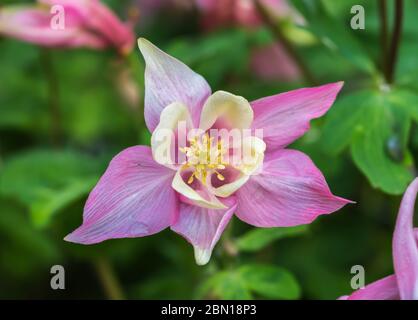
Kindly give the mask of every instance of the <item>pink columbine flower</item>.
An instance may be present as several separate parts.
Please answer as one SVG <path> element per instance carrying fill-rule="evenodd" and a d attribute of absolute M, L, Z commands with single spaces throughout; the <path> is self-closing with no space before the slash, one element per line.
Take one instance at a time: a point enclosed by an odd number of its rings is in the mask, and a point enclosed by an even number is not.
<path fill-rule="evenodd" d="M 84 47 L 96 49 L 103 49 L 109 47 L 115 47 L 120 53 L 125 54 L 132 50 L 135 39 L 130 23 L 124 23 L 107 7 L 98 0 L 38 0 L 38 5 L 14 6 L 0 8 L 0 34 L 43 46 L 68 48 L 77 47 Z"/>
<path fill-rule="evenodd" d="M 106 171 L 90 194 L 84 209 L 83 224 L 64 239 L 68 241 L 85 244 L 91 244 L 114 238 L 139 237 L 155 234 L 168 227 L 185 238 L 193 245 L 197 264 L 204 265 L 210 260 L 211 252 L 234 213 L 241 220 L 258 227 L 284 227 L 311 223 L 318 216 L 336 211 L 349 202 L 331 193 L 323 176 L 307 155 L 285 147 L 304 134 L 309 128 L 309 120 L 322 116 L 331 106 L 343 84 L 339 82 L 312 88 L 305 88 L 260 99 L 249 103 L 245 98 L 222 91 L 213 92 L 203 77 L 195 73 L 185 65 L 162 51 L 145 39 L 138 39 L 139 47 L 146 61 L 145 80 L 145 119 L 147 127 L 152 133 L 151 146 L 134 146 L 126 149 L 114 157 Z M 215 129 L 263 131 L 263 138 L 248 136 L 239 141 L 239 145 L 250 147 L 253 164 L 234 165 L 233 161 L 213 164 L 205 161 L 206 156 L 223 154 L 223 139 L 213 144 L 207 133 Z M 173 156 L 183 155 L 184 161 L 171 163 L 167 162 L 160 151 L 162 141 L 157 138 L 160 132 L 175 130 L 180 122 L 186 122 L 189 132 L 198 131 L 200 136 L 190 138 L 185 147 L 174 148 Z M 176 134 L 174 140 L 179 139 L 180 135 Z"/>
<path fill-rule="evenodd" d="M 418 178 L 416 178 L 408 187 L 403 197 L 400 207 L 393 236 L 392 248 L 395 274 L 376 281 L 363 288 L 356 291 L 349 296 L 344 296 L 339 299 L 344 300 L 418 300 L 418 228 L 413 228 L 414 206 L 418 190 Z"/>

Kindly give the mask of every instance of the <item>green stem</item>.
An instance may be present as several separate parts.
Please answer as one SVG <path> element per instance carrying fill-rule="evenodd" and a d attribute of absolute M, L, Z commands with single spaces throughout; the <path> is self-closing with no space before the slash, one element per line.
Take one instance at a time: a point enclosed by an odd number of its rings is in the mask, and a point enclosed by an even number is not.
<path fill-rule="evenodd" d="M 270 30 L 276 39 L 284 48 L 288 54 L 288 55 L 292 57 L 307 82 L 312 85 L 316 85 L 317 81 L 312 73 L 308 67 L 300 56 L 297 51 L 294 47 L 288 40 L 283 33 L 279 25 L 277 24 L 267 8 L 262 4 L 260 0 L 255 0 L 255 4 L 258 11 L 264 23 Z"/>
<path fill-rule="evenodd" d="M 388 32 L 387 9 L 387 4 L 386 0 L 378 0 L 378 4 L 380 24 L 380 37 L 382 57 L 381 65 L 382 71 L 386 79 L 388 79 L 388 62 L 387 58 L 388 52 L 387 53 L 388 48 L 389 36 Z"/>
<path fill-rule="evenodd" d="M 229 269 L 234 266 L 237 262 L 239 257 L 239 251 L 234 241 L 232 236 L 233 226 L 233 220 L 231 219 L 227 227 L 222 236 L 221 247 L 222 249 L 219 261 L 220 265 L 222 269 Z"/>
<path fill-rule="evenodd" d="M 124 57 L 124 61 L 121 62 L 131 70 L 137 70 L 131 74 L 134 80 L 138 85 L 136 90 L 139 90 L 141 94 L 139 95 L 144 96 L 145 88 L 143 82 L 138 80 L 139 74 L 143 74 L 145 69 L 143 65 L 139 60 L 137 55 L 131 54 Z M 138 132 L 139 139 L 143 139 L 143 132 L 142 128 L 146 127 L 144 116 L 144 99 L 140 97 L 138 104 L 134 110 L 134 117 L 136 125 Z M 139 72 L 142 71 L 142 73 Z"/>
<path fill-rule="evenodd" d="M 40 57 L 41 63 L 46 78 L 48 89 L 49 103 L 49 110 L 51 125 L 50 123 L 51 132 L 50 134 L 53 145 L 57 146 L 60 142 L 61 136 L 61 114 L 59 102 L 59 85 L 58 78 L 55 71 L 50 50 L 48 49 L 42 49 Z"/>
<path fill-rule="evenodd" d="M 404 5 L 403 0 L 395 0 L 395 18 L 391 44 L 389 51 L 388 58 L 388 75 L 387 79 L 388 83 L 393 83 L 394 79 L 395 69 L 396 64 L 399 50 L 399 46 L 401 41 L 402 30 L 403 20 L 403 9 Z"/>
<path fill-rule="evenodd" d="M 107 296 L 109 300 L 121 300 L 125 299 L 125 295 L 124 295 L 120 284 L 115 273 L 111 264 L 105 257 L 100 257 L 94 260 L 94 265 L 98 274 L 100 281 Z"/>

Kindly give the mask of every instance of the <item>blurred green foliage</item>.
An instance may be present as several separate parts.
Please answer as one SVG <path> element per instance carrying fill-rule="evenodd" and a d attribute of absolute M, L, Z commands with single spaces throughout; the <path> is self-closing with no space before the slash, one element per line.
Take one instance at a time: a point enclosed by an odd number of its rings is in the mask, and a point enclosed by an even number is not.
<path fill-rule="evenodd" d="M 106 284 L 97 269 L 98 261 L 105 261 L 113 268 L 127 297 L 136 299 L 151 298 L 171 299 L 196 298 L 247 299 L 259 298 L 282 299 L 333 299 L 350 292 L 351 265 L 362 264 L 366 269 L 366 283 L 392 273 L 391 238 L 400 196 L 414 176 L 418 152 L 418 72 L 416 15 L 418 2 L 406 0 L 404 27 L 400 51 L 396 66 L 396 82 L 389 86 L 384 82 L 381 67 L 380 29 L 376 1 L 354 0 L 341 1 L 319 0 L 314 1 L 294 0 L 293 4 L 308 21 L 305 26 L 295 26 L 287 21 L 278 24 L 320 83 L 345 80 L 345 86 L 332 109 L 324 118 L 314 121 L 310 132 L 292 146 L 307 153 L 322 171 L 334 193 L 358 202 L 334 214 L 320 218 L 308 227 L 255 229 L 235 219 L 215 249 L 211 262 L 205 267 L 196 267 L 191 246 L 181 238 L 168 230 L 148 238 L 114 240 L 92 246 L 82 246 L 64 242 L 62 238 L 81 223 L 83 205 L 89 192 L 105 169 L 112 156 L 128 146 L 149 143 L 149 134 L 143 122 L 143 62 L 137 49 L 124 60 L 112 53 L 83 50 L 46 50 L 10 39 L 0 39 L 0 298 L 106 298 Z M 136 35 L 147 37 L 163 49 L 183 61 L 206 78 L 214 90 L 221 89 L 242 95 L 250 100 L 308 85 L 305 81 L 264 80 L 256 77 L 250 66 L 251 55 L 255 47 L 275 42 L 269 28 L 224 27 L 210 32 L 201 29 L 197 11 L 162 10 L 154 15 L 149 23 L 137 25 Z M 50 269 L 55 263 L 66 267 L 67 281 L 66 290 L 61 292 L 49 289 Z M 350 9 L 353 4 L 363 4 L 366 14 L 366 30 L 353 30 L 349 27 Z M 58 90 L 59 124 L 54 113 L 48 81 L 49 75 L 43 57 L 46 53 L 51 64 Z M 120 76 L 128 69 L 130 80 L 139 94 L 140 100 L 132 103 L 123 91 L 126 79 Z M 108 1 L 121 15 L 136 1 Z M 393 15 L 393 1 L 389 1 L 389 15 Z M 231 245 L 235 253 L 227 254 Z"/>

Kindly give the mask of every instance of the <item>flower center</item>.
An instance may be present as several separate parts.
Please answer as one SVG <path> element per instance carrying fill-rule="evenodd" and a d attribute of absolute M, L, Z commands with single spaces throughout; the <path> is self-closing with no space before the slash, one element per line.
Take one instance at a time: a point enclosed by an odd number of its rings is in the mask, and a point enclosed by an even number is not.
<path fill-rule="evenodd" d="M 226 179 L 218 170 L 224 169 L 227 163 L 223 162 L 223 155 L 227 152 L 223 147 L 223 143 L 222 139 L 217 140 L 216 144 L 214 144 L 214 137 L 210 137 L 206 132 L 201 138 L 195 137 L 189 140 L 189 147 L 180 148 L 179 150 L 186 155 L 186 161 L 183 165 L 182 169 L 192 168 L 193 171 L 187 182 L 189 184 L 193 183 L 195 178 L 201 181 L 205 186 L 208 174 L 215 173 L 218 179 L 222 181 Z"/>

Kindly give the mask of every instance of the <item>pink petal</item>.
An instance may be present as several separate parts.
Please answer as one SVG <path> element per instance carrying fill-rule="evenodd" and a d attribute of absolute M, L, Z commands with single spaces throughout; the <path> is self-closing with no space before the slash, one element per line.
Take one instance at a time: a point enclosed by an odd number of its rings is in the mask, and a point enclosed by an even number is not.
<path fill-rule="evenodd" d="M 338 210 L 350 201 L 335 196 L 331 193 L 321 172 L 315 166 L 308 156 L 299 151 L 283 149 L 267 154 L 261 173 L 252 176 L 246 184 L 237 191 L 238 206 L 236 214 L 240 219 L 254 226 L 265 227 L 292 226 L 311 223 L 318 215 L 331 213 Z"/>
<path fill-rule="evenodd" d="M 257 48 L 252 52 L 251 61 L 251 68 L 258 77 L 264 80 L 294 81 L 300 78 L 300 72 L 298 67 L 294 61 L 286 52 L 281 44 L 278 43 L 258 48 Z"/>
<path fill-rule="evenodd" d="M 250 27 L 256 27 L 263 24 L 253 0 L 196 0 L 197 7 L 202 13 L 203 26 L 208 29 L 212 29 L 223 26 L 232 25 L 236 25 Z M 262 5 L 266 7 L 274 16 L 291 20 L 299 24 L 303 24 L 305 21 L 303 17 L 295 10 L 290 6 L 286 0 L 261 0 Z"/>
<path fill-rule="evenodd" d="M 135 41 L 135 36 L 131 27 L 127 23 L 123 23 L 109 8 L 97 1 L 90 1 L 90 15 L 87 17 L 86 22 L 87 27 L 91 28 L 105 38 L 122 53 L 129 53 L 133 48 Z"/>
<path fill-rule="evenodd" d="M 66 14 L 66 26 L 64 30 L 56 30 L 50 27 L 51 19 L 51 15 L 48 11 L 37 8 L 27 7 L 10 7 L 6 9 L 0 9 L 0 33 L 20 40 L 48 47 L 86 47 L 98 49 L 105 47 L 106 43 L 101 38 L 82 29 L 79 18 L 76 12 L 69 10 Z"/>
<path fill-rule="evenodd" d="M 357 290 L 349 296 L 345 296 L 343 300 L 399 300 L 399 291 L 397 286 L 396 275 L 391 275 L 367 285 L 365 288 Z"/>
<path fill-rule="evenodd" d="M 418 300 L 418 251 L 415 232 L 413 226 L 414 207 L 418 189 L 418 177 L 408 187 L 403 197 L 399 211 L 394 233 L 393 238 L 393 251 L 394 267 L 401 298 L 403 300 Z"/>
<path fill-rule="evenodd" d="M 69 10 L 76 12 L 80 15 L 80 19 L 85 20 L 87 16 L 90 12 L 89 11 L 89 4 L 94 2 L 98 3 L 98 0 L 37 0 L 37 2 L 45 6 L 46 7 L 51 7 L 56 5 L 64 7 L 66 16 Z"/>
<path fill-rule="evenodd" d="M 163 52 L 148 41 L 144 39 L 139 39 L 138 44 L 146 62 L 145 79 L 145 119 L 148 129 L 152 132 L 158 124 L 160 119 L 160 114 L 165 107 L 174 102 L 180 102 L 186 105 L 189 109 L 195 128 L 198 124 L 201 110 L 205 101 L 211 93 L 211 89 L 203 77 L 194 72 L 187 66 L 178 60 Z"/>
<path fill-rule="evenodd" d="M 90 194 L 84 209 L 83 224 L 64 239 L 68 241 L 85 244 L 91 244 L 114 238 L 135 237 L 140 237 L 156 233 L 171 225 L 174 221 L 178 212 L 177 195 L 170 185 L 175 172 L 154 162 L 152 158 L 150 148 L 143 146 L 135 146 L 126 149 L 113 158 L 106 171 Z"/>
<path fill-rule="evenodd" d="M 41 2 L 50 6 L 57 5 L 62 5 L 65 9 L 66 13 L 70 10 L 77 11 L 82 18 L 84 26 L 83 27 L 94 32 L 104 39 L 109 44 L 117 48 L 122 53 L 126 53 L 131 51 L 134 45 L 135 39 L 131 26 L 122 22 L 109 8 L 97 0 L 38 0 Z"/>
<path fill-rule="evenodd" d="M 211 30 L 216 28 L 227 25 L 233 25 L 237 22 L 234 15 L 235 11 L 235 0 L 225 0 L 221 1 L 213 0 L 196 0 L 196 4 L 199 11 L 201 15 L 200 19 L 204 28 L 207 30 Z"/>
<path fill-rule="evenodd" d="M 171 229 L 184 237 L 193 245 L 195 252 L 195 256 L 197 264 L 202 265 L 206 264 L 209 260 L 214 247 L 232 216 L 236 206 L 236 202 L 233 198 L 223 199 L 228 208 L 229 209 L 223 210 L 208 209 L 183 203 L 180 204 L 180 212 L 177 222 L 171 226 Z"/>
<path fill-rule="evenodd" d="M 299 89 L 260 99 L 251 103 L 254 111 L 254 116 L 253 129 L 263 129 L 264 139 L 267 145 L 267 149 L 271 150 L 284 147 L 300 137 L 310 128 L 310 120 L 317 118 L 326 113 L 333 103 L 338 93 L 343 86 L 343 82 L 338 82 L 316 87 Z"/>

